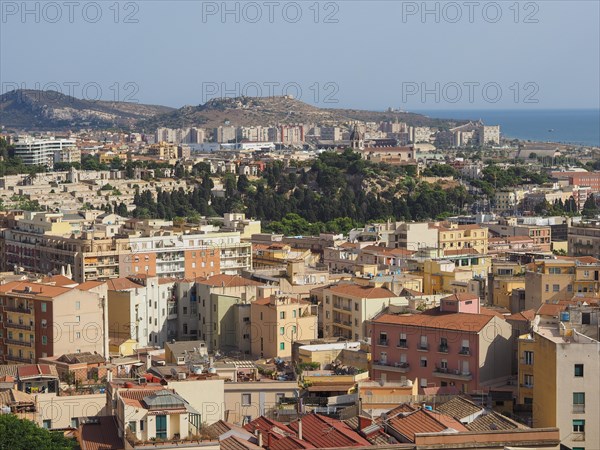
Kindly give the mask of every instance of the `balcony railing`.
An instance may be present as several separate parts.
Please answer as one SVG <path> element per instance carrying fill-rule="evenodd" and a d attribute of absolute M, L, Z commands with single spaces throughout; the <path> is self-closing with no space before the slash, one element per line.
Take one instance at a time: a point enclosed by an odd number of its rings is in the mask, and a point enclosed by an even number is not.
<path fill-rule="evenodd" d="M 15 345 L 27 347 L 31 347 L 32 346 L 32 342 L 22 340 L 10 339 L 6 338 L 5 341 L 6 344 L 11 345 Z"/>
<path fill-rule="evenodd" d="M 457 369 L 455 370 L 447 369 L 449 368 L 436 367 L 433 372 L 434 376 L 442 378 L 447 378 L 468 381 L 472 380 L 472 374 L 469 372 L 461 371 Z"/>
<path fill-rule="evenodd" d="M 459 354 L 464 355 L 465 355 L 469 356 L 471 353 L 469 348 L 467 347 L 462 347 L 460 351 L 459 350 Z"/>
<path fill-rule="evenodd" d="M 575 414 L 578 414 L 585 413 L 585 404 L 573 404 L 572 408 L 572 412 Z"/>
<path fill-rule="evenodd" d="M 33 330 L 33 326 L 31 325 L 21 324 L 10 321 L 6 321 L 6 327 L 16 329 L 29 331 Z"/>
<path fill-rule="evenodd" d="M 408 347 L 408 343 L 405 339 L 404 341 L 400 341 L 397 346 L 398 348 L 402 348 L 407 349 Z"/>
<path fill-rule="evenodd" d="M 427 343 L 420 342 L 417 347 L 419 351 L 420 350 L 429 350 L 429 344 Z"/>
<path fill-rule="evenodd" d="M 378 344 L 378 345 L 383 346 L 388 346 L 388 340 L 386 339 L 379 339 Z"/>
<path fill-rule="evenodd" d="M 410 366 L 408 362 L 400 362 L 392 363 L 385 361 L 373 361 L 373 369 L 383 370 L 404 373 L 408 372 L 410 370 Z"/>
<path fill-rule="evenodd" d="M 438 352 L 443 353 L 448 353 L 449 351 L 449 347 L 446 345 L 440 345 L 438 348 Z"/>
<path fill-rule="evenodd" d="M 12 355 L 8 355 L 7 353 L 6 358 L 7 360 L 25 363 L 33 363 L 33 360 L 29 358 L 23 358 L 18 356 Z"/>
<path fill-rule="evenodd" d="M 31 314 L 32 310 L 28 308 L 17 306 L 18 307 L 13 306 L 5 305 L 4 310 L 8 312 L 13 312 L 27 314 Z"/>

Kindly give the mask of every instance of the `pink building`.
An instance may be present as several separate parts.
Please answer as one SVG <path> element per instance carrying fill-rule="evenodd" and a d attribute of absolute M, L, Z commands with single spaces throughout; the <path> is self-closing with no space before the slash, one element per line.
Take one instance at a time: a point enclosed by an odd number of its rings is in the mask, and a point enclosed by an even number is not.
<path fill-rule="evenodd" d="M 429 310 L 421 314 L 385 314 L 373 320 L 371 337 L 372 347 L 372 366 L 371 377 L 376 380 L 396 381 L 404 377 L 411 379 L 418 378 L 420 387 L 435 386 L 455 386 L 460 390 L 468 393 L 474 391 L 487 382 L 510 375 L 512 327 L 503 319 L 493 314 L 481 314 L 477 296 L 465 293 L 452 295 L 442 299 L 440 307 Z"/>

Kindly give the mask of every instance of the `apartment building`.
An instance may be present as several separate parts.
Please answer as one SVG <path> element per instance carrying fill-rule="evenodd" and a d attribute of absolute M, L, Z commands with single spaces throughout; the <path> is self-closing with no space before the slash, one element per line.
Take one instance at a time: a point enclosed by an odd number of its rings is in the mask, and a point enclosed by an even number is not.
<path fill-rule="evenodd" d="M 62 157 L 67 156 L 76 159 L 69 149 L 76 147 L 76 140 L 72 139 L 57 139 L 53 137 L 46 139 L 41 139 L 30 137 L 19 137 L 13 144 L 15 151 L 15 156 L 21 158 L 24 164 L 29 165 L 43 165 L 52 168 L 55 162 L 60 162 Z M 78 153 L 75 149 L 73 153 Z"/>
<path fill-rule="evenodd" d="M 511 299 L 513 290 L 518 289 L 525 288 L 525 267 L 516 262 L 504 261 L 493 261 L 491 270 L 488 276 L 488 304 L 503 307 L 510 310 L 514 313 L 520 312 L 511 309 Z"/>
<path fill-rule="evenodd" d="M 5 363 L 35 363 L 41 358 L 70 353 L 91 352 L 106 356 L 108 352 L 107 335 L 107 304 L 97 293 L 70 287 L 65 287 L 22 281 L 13 281 L 0 286 L 0 360 Z"/>
<path fill-rule="evenodd" d="M 250 320 L 251 324 L 250 331 L 252 354 L 264 358 L 291 358 L 293 342 L 299 340 L 316 339 L 318 335 L 317 313 L 316 306 L 306 301 L 284 295 L 274 294 L 268 297 L 255 300 L 250 306 Z"/>
<path fill-rule="evenodd" d="M 551 250 L 551 226 L 537 225 L 517 224 L 516 219 L 512 219 L 502 224 L 488 224 L 489 231 L 496 237 L 526 236 L 532 239 L 534 247 L 537 251 L 548 252 Z"/>
<path fill-rule="evenodd" d="M 135 340 L 137 347 L 157 346 L 161 347 L 168 341 L 177 337 L 177 304 L 175 294 L 175 280 L 142 275 L 107 280 L 108 298 L 108 314 L 111 340 L 113 344 L 131 339 Z"/>
<path fill-rule="evenodd" d="M 439 386 L 454 386 L 463 392 L 473 392 L 486 383 L 510 375 L 512 365 L 505 363 L 511 359 L 511 326 L 504 320 L 495 315 L 481 314 L 478 297 L 468 294 L 455 294 L 441 299 L 440 307 L 418 314 L 384 314 L 373 320 L 371 338 L 372 346 L 372 379 L 387 381 L 400 381 L 404 376 L 408 379 L 418 378 L 422 388 L 432 385 Z"/>
<path fill-rule="evenodd" d="M 438 242 L 437 232 L 431 228 L 429 223 L 423 222 L 425 223 L 402 223 L 397 226 L 394 233 L 393 247 L 400 248 L 412 251 L 416 251 L 422 248 L 437 248 Z"/>
<path fill-rule="evenodd" d="M 589 294 L 594 297 L 600 290 L 600 260 L 590 257 L 562 257 L 557 259 L 536 260 L 528 266 L 525 275 L 525 309 L 537 309 L 544 303 L 566 300 L 570 300 L 577 294 Z"/>
<path fill-rule="evenodd" d="M 323 315 L 321 319 L 323 324 L 323 337 L 343 337 L 347 339 L 358 341 L 370 337 L 370 320 L 378 313 L 391 304 L 405 306 L 409 303 L 406 298 L 399 297 L 387 288 L 361 285 L 353 283 L 342 283 L 323 289 Z"/>
<path fill-rule="evenodd" d="M 522 189 L 515 189 L 511 190 L 502 190 L 496 191 L 495 195 L 495 199 L 494 206 L 495 211 L 499 213 L 510 212 L 514 213 L 520 206 L 525 197 L 525 191 Z"/>
<path fill-rule="evenodd" d="M 450 222 L 439 224 L 434 225 L 438 232 L 438 248 L 446 252 L 464 251 L 465 253 L 469 251 L 483 255 L 487 254 L 488 248 L 488 229 L 479 225 L 460 225 Z"/>
<path fill-rule="evenodd" d="M 264 285 L 256 281 L 232 275 L 218 274 L 213 276 L 197 279 L 194 287 L 198 313 L 196 321 L 192 316 L 189 322 L 193 330 L 199 330 L 198 337 L 206 342 L 208 350 L 213 352 L 219 350 L 225 352 L 238 351 L 244 354 L 249 354 L 251 350 L 250 341 L 251 337 L 250 304 L 260 297 L 259 288 Z M 194 307 L 192 297 L 190 297 L 190 308 Z"/>
<path fill-rule="evenodd" d="M 534 324 L 533 331 L 519 338 L 519 385 L 518 398 L 520 404 L 531 405 L 534 427 L 559 427 L 561 442 L 566 448 L 583 450 L 600 448 L 600 401 L 600 385 L 597 381 L 600 377 L 600 342 L 574 330 L 567 324 L 561 322 L 549 324 Z"/>
<path fill-rule="evenodd" d="M 600 255 L 600 222 L 596 221 L 583 221 L 579 223 L 574 223 L 568 227 L 568 254 L 571 256 L 596 256 Z"/>

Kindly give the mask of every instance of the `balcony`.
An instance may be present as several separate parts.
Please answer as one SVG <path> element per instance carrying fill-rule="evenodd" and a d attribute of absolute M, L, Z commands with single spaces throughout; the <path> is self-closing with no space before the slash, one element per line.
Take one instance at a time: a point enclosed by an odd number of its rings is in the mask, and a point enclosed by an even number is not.
<path fill-rule="evenodd" d="M 30 347 L 32 346 L 32 342 L 21 340 L 10 339 L 6 338 L 4 342 L 8 345 L 14 345 L 19 346 Z"/>
<path fill-rule="evenodd" d="M 571 435 L 571 440 L 573 441 L 580 442 L 584 442 L 585 440 L 585 432 L 573 432 Z"/>
<path fill-rule="evenodd" d="M 31 331 L 33 330 L 33 326 L 31 325 L 21 324 L 10 321 L 5 322 L 6 328 L 18 329 L 21 330 Z"/>
<path fill-rule="evenodd" d="M 522 383 L 521 382 L 520 387 L 528 389 L 532 389 L 533 388 L 533 384 L 526 383 Z"/>
<path fill-rule="evenodd" d="M 26 308 L 24 306 L 20 306 L 16 307 L 14 306 L 4 305 L 4 310 L 8 312 L 12 312 L 26 314 L 30 314 L 32 313 L 32 309 Z"/>
<path fill-rule="evenodd" d="M 428 351 L 429 349 L 429 344 L 427 343 L 420 342 L 417 347 L 418 350 L 421 351 Z"/>
<path fill-rule="evenodd" d="M 585 413 L 585 404 L 573 404 L 572 407 L 572 412 L 575 414 L 581 414 Z"/>
<path fill-rule="evenodd" d="M 438 348 L 438 352 L 441 353 L 449 353 L 449 347 L 446 345 L 440 345 Z"/>
<path fill-rule="evenodd" d="M 402 340 L 398 343 L 397 347 L 400 348 L 407 349 L 408 347 L 408 342 L 406 340 Z"/>
<path fill-rule="evenodd" d="M 334 303 L 333 306 L 336 309 L 341 309 L 347 311 L 351 311 L 351 307 L 349 305 L 345 305 L 338 303 Z"/>
<path fill-rule="evenodd" d="M 392 363 L 380 361 L 373 361 L 372 368 L 376 370 L 381 370 L 402 373 L 407 373 L 410 369 L 409 363 L 405 362 L 400 362 Z"/>
<path fill-rule="evenodd" d="M 6 360 L 11 361 L 19 362 L 28 364 L 33 363 L 33 360 L 29 358 L 23 358 L 18 356 L 12 355 L 7 354 L 5 357 L 6 357 Z"/>
<path fill-rule="evenodd" d="M 462 347 L 460 351 L 459 352 L 460 355 L 470 356 L 471 354 L 470 349 L 467 347 Z"/>
<path fill-rule="evenodd" d="M 388 345 L 388 340 L 386 339 L 379 339 L 378 344 L 379 346 L 383 346 L 387 347 Z"/>
<path fill-rule="evenodd" d="M 464 381 L 472 381 L 472 374 L 469 372 L 462 372 L 458 369 L 454 370 L 451 370 L 447 368 L 436 367 L 433 372 L 434 376 L 439 378 L 452 379 Z"/>

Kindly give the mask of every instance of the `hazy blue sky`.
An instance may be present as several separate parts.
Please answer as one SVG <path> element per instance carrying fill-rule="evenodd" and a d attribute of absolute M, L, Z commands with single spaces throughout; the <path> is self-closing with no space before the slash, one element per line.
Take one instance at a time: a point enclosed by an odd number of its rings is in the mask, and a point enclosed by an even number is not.
<path fill-rule="evenodd" d="M 600 1 L 485 2 L 426 2 L 427 9 L 434 11 L 423 17 L 423 2 L 390 1 L 284 2 L 227 2 L 227 8 L 240 11 L 221 17 L 222 2 L 162 1 L 119 2 L 77 2 L 72 11 L 62 2 L 26 3 L 33 12 L 23 16 L 22 3 L 1 0 L 0 43 L 0 79 L 4 93 L 17 82 L 29 88 L 55 81 L 67 94 L 70 84 L 76 97 L 94 98 L 97 86 L 102 89 L 102 97 L 176 106 L 202 103 L 206 98 L 243 93 L 255 96 L 257 84 L 266 96 L 271 82 L 273 94 L 280 94 L 286 82 L 292 95 L 301 87 L 301 100 L 321 106 L 382 109 L 392 106 L 410 110 L 457 109 L 600 108 Z M 299 10 L 303 16 L 293 24 Z M 87 83 L 88 91 L 82 94 L 82 86 Z M 260 10 L 262 17 L 252 24 Z M 430 91 L 424 98 L 421 94 L 423 89 Z M 103 16 L 93 23 L 99 11 Z"/>

